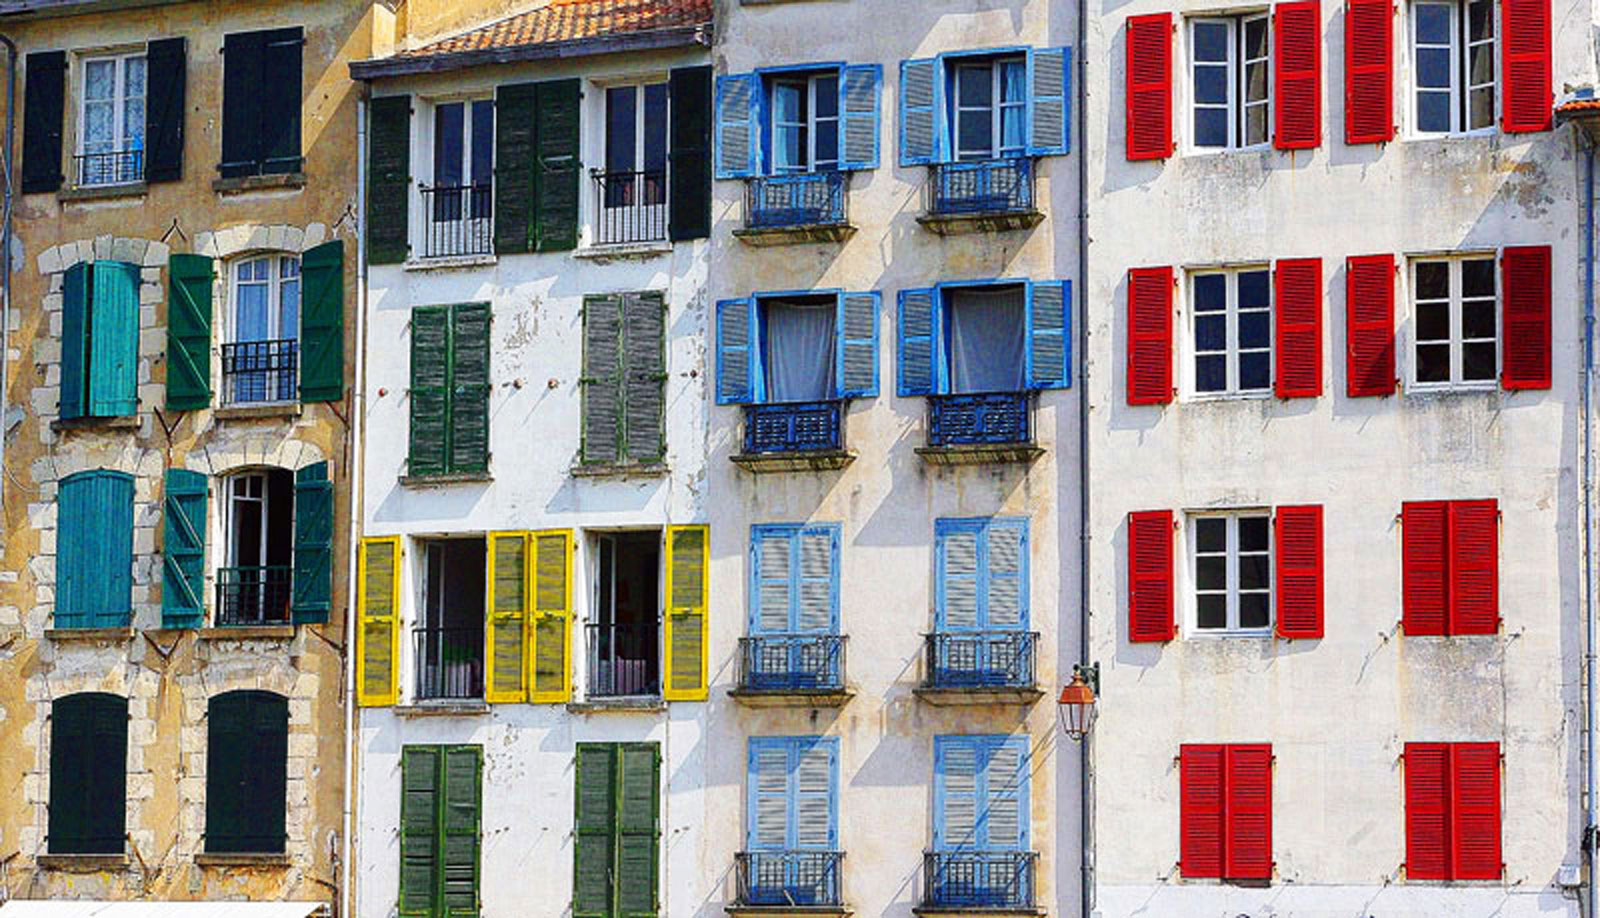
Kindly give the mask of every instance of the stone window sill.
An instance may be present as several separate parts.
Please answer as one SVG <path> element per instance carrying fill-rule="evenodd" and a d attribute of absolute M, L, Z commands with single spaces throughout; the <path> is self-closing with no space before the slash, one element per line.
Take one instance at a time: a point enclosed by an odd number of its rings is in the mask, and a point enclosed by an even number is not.
<path fill-rule="evenodd" d="M 130 865 L 130 857 L 125 853 L 117 854 L 40 854 L 36 860 L 37 866 L 42 869 L 78 873 L 87 873 L 127 869 Z"/>
<path fill-rule="evenodd" d="M 466 473 L 435 475 L 401 475 L 398 480 L 401 485 L 407 487 L 429 487 L 456 484 L 479 483 L 489 483 L 494 480 L 492 474 L 486 473 Z"/>
<path fill-rule="evenodd" d="M 148 186 L 143 182 L 132 183 L 64 188 L 57 192 L 57 200 L 62 203 L 72 203 L 105 200 L 142 198 L 147 194 Z"/>
<path fill-rule="evenodd" d="M 451 256 L 407 259 L 402 266 L 404 270 L 424 272 L 428 271 L 484 267 L 490 267 L 497 264 L 497 256 L 493 254 Z"/>
<path fill-rule="evenodd" d="M 261 404 L 245 404 L 220 407 L 214 410 L 214 418 L 221 420 L 237 420 L 284 417 L 299 417 L 303 409 L 301 403 L 297 401 Z"/>
<path fill-rule="evenodd" d="M 667 706 L 664 700 L 658 695 L 642 696 L 601 697 L 566 703 L 566 707 L 569 712 L 583 714 L 616 713 L 655 713 L 665 711 Z"/>
<path fill-rule="evenodd" d="M 580 247 L 572 252 L 573 257 L 601 261 L 620 258 L 648 258 L 671 253 L 673 249 L 673 242 L 663 240 L 658 241 L 616 244 L 593 244 Z"/>
<path fill-rule="evenodd" d="M 595 463 L 574 465 L 570 470 L 571 476 L 582 478 L 624 478 L 665 477 L 669 472 L 669 466 L 660 463 L 618 464 Z"/>
<path fill-rule="evenodd" d="M 138 429 L 142 423 L 138 415 L 112 417 L 86 417 L 56 420 L 51 422 L 51 429 L 58 432 L 81 429 L 96 429 L 115 430 Z"/>
<path fill-rule="evenodd" d="M 234 626 L 220 626 L 198 629 L 197 638 L 202 641 L 245 640 L 286 640 L 293 639 L 295 635 L 294 625 L 283 624 L 281 625 Z"/>
<path fill-rule="evenodd" d="M 293 189 L 303 188 L 307 183 L 306 173 L 302 172 L 285 173 L 215 179 L 212 184 L 213 191 L 219 194 L 234 194 L 260 190 Z"/>
<path fill-rule="evenodd" d="M 485 701 L 461 700 L 459 701 L 421 701 L 406 705 L 399 705 L 394 708 L 395 713 L 402 717 L 455 716 L 476 716 L 488 714 L 491 708 Z"/>
<path fill-rule="evenodd" d="M 124 627 L 96 628 L 50 628 L 45 631 L 46 639 L 58 642 L 103 642 L 107 643 L 132 640 L 135 632 L 131 626 Z"/>
<path fill-rule="evenodd" d="M 196 853 L 194 860 L 195 864 L 202 866 L 235 867 L 290 867 L 290 859 L 286 853 Z"/>

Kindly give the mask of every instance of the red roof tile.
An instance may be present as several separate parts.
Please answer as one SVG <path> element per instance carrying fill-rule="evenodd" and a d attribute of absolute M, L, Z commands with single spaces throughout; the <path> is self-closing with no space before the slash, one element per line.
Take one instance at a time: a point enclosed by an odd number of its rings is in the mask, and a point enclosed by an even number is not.
<path fill-rule="evenodd" d="M 1555 110 L 1559 113 L 1569 113 L 1583 111 L 1595 111 L 1600 110 L 1600 99 L 1577 99 L 1559 105 Z"/>
<path fill-rule="evenodd" d="M 420 48 L 398 53 L 396 58 L 416 58 L 479 51 L 491 51 L 710 24 L 712 20 L 712 0 L 549 0 L 540 7 Z"/>

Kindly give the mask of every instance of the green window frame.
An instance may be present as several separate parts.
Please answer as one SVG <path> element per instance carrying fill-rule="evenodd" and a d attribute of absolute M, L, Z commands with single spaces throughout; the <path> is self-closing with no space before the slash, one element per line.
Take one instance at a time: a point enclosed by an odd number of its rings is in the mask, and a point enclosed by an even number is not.
<path fill-rule="evenodd" d="M 576 777 L 573 918 L 655 918 L 659 909 L 660 779 L 660 746 L 654 743 L 581 743 L 577 745 Z"/>
<path fill-rule="evenodd" d="M 588 465 L 647 465 L 660 463 L 665 455 L 666 301 L 660 290 L 587 296 L 583 304 L 584 335 L 581 462 Z"/>
<path fill-rule="evenodd" d="M 492 319 L 489 303 L 471 303 L 454 305 L 421 307 L 413 310 L 411 324 L 410 432 L 408 473 L 412 478 L 487 474 L 489 457 L 490 330 Z"/>
<path fill-rule="evenodd" d="M 401 918 L 463 918 L 480 915 L 480 882 L 482 746 L 409 745 L 402 747 L 401 862 L 398 914 Z"/>

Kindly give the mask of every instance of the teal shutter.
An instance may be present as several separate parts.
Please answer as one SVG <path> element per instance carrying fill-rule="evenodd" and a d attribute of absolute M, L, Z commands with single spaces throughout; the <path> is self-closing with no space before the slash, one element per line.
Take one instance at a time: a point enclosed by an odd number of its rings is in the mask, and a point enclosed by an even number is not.
<path fill-rule="evenodd" d="M 401 862 L 398 912 L 404 918 L 439 918 L 437 893 L 443 873 L 439 850 L 440 834 L 438 824 L 441 799 L 441 769 L 444 753 L 440 746 L 407 746 L 401 748 L 402 792 L 400 819 Z"/>
<path fill-rule="evenodd" d="M 100 261 L 95 263 L 91 281 L 93 289 L 89 314 L 89 362 L 87 414 L 96 417 L 117 417 L 133 415 L 137 410 L 137 350 L 138 344 L 140 267 L 120 262 Z"/>
<path fill-rule="evenodd" d="M 761 143 L 759 126 L 760 100 L 760 78 L 754 73 L 721 75 L 716 82 L 716 179 L 750 178 L 761 172 Z"/>
<path fill-rule="evenodd" d="M 624 357 L 622 399 L 624 426 L 623 447 L 629 462 L 649 464 L 661 461 L 665 450 L 664 424 L 666 368 L 665 363 L 665 340 L 666 306 L 664 296 L 661 292 L 625 293 L 622 298 Z"/>
<path fill-rule="evenodd" d="M 881 64 L 845 66 L 840 77 L 840 170 L 871 170 L 879 167 L 880 125 L 879 115 L 882 75 Z"/>
<path fill-rule="evenodd" d="M 487 472 L 489 456 L 490 328 L 491 314 L 488 303 L 455 305 L 451 310 L 451 339 L 448 471 L 452 473 Z"/>
<path fill-rule="evenodd" d="M 59 414 L 63 420 L 84 417 L 87 402 L 88 362 L 88 335 L 93 269 L 91 264 L 80 262 L 69 267 L 64 276 L 61 375 Z"/>
<path fill-rule="evenodd" d="M 741 404 L 756 401 L 760 381 L 758 377 L 758 350 L 755 339 L 758 327 L 755 314 L 756 309 L 754 297 L 719 301 L 716 307 L 717 333 L 717 404 Z"/>
<path fill-rule="evenodd" d="M 835 324 L 836 336 L 836 395 L 841 398 L 875 398 L 879 392 L 878 321 L 881 308 L 881 293 L 875 291 L 842 293 L 838 297 L 838 317 Z"/>
<path fill-rule="evenodd" d="M 163 506 L 163 556 L 162 623 L 165 628 L 192 628 L 201 626 L 204 618 L 205 542 L 208 495 L 208 479 L 201 473 L 171 467 L 165 474 Z"/>
<path fill-rule="evenodd" d="M 390 96 L 373 99 L 370 106 L 370 133 L 368 144 L 367 257 L 369 264 L 395 264 L 405 262 L 409 252 L 410 144 L 411 100 L 409 96 Z"/>
<path fill-rule="evenodd" d="M 279 853 L 285 850 L 286 802 L 289 710 L 287 698 L 267 691 L 245 690 L 219 694 L 210 701 L 207 714 L 206 801 L 205 848 L 208 853 Z"/>
<path fill-rule="evenodd" d="M 411 318 L 411 349 L 410 428 L 408 474 L 415 476 L 440 475 L 447 470 L 446 452 L 449 410 L 450 311 L 448 307 L 424 307 L 413 310 Z"/>
<path fill-rule="evenodd" d="M 535 170 L 536 162 L 535 129 L 537 105 L 536 83 L 500 85 L 496 92 L 495 142 L 494 241 L 496 254 L 526 253 L 533 250 L 535 229 Z"/>
<path fill-rule="evenodd" d="M 586 296 L 583 307 L 584 341 L 582 388 L 582 458 L 585 463 L 616 463 L 621 457 L 619 436 L 623 411 L 620 382 L 623 319 L 622 299 L 618 294 Z"/>
<path fill-rule="evenodd" d="M 899 102 L 900 118 L 899 159 L 902 166 L 928 165 L 940 161 L 942 125 L 940 100 L 942 96 L 941 68 L 939 58 L 905 60 L 901 62 Z"/>
<path fill-rule="evenodd" d="M 333 515 L 333 485 L 329 479 L 328 462 L 320 462 L 298 470 L 295 479 L 292 605 L 292 621 L 297 624 L 327 623 L 331 604 Z"/>
<path fill-rule="evenodd" d="M 937 391 L 939 349 L 939 297 L 937 288 L 903 289 L 899 294 L 897 384 L 898 395 L 905 397 L 930 395 Z"/>
<path fill-rule="evenodd" d="M 617 797 L 616 915 L 620 918 L 655 918 L 658 913 L 659 812 L 660 791 L 659 787 L 660 753 L 657 744 L 622 744 L 619 750 L 619 786 Z"/>
<path fill-rule="evenodd" d="M 300 398 L 302 402 L 333 402 L 344 398 L 344 320 L 345 284 L 342 240 L 334 240 L 305 251 L 302 256 L 302 292 Z"/>
<path fill-rule="evenodd" d="M 574 871 L 572 911 L 573 918 L 613 918 L 613 875 L 617 818 L 614 777 L 619 749 L 614 744 L 579 743 L 576 750 Z"/>
<path fill-rule="evenodd" d="M 128 699 L 104 693 L 88 692 L 57 697 L 50 705 L 50 777 L 47 837 L 47 851 L 52 854 L 99 854 L 122 855 L 125 851 L 125 830 Z"/>
<path fill-rule="evenodd" d="M 169 287 L 166 404 L 168 409 L 177 411 L 202 409 L 209 406 L 212 395 L 210 371 L 213 311 L 212 303 L 214 276 L 212 259 L 192 254 L 174 254 L 169 257 L 168 270 Z"/>
<path fill-rule="evenodd" d="M 1031 282 L 1027 286 L 1026 353 L 1028 388 L 1033 389 L 1066 388 L 1071 386 L 1071 281 Z"/>
<path fill-rule="evenodd" d="M 131 619 L 133 501 L 134 485 L 132 476 L 119 471 L 93 470 L 73 474 L 60 482 L 58 493 L 58 529 L 55 628 L 127 627 Z"/>
<path fill-rule="evenodd" d="M 537 154 L 536 203 L 537 249 L 542 252 L 569 250 L 576 247 L 578 237 L 580 172 L 579 137 L 580 82 L 576 79 L 540 82 L 537 86 L 536 136 Z"/>
<path fill-rule="evenodd" d="M 1069 147 L 1069 102 L 1071 54 L 1069 47 L 1029 49 L 1027 60 L 1028 116 L 1028 136 L 1027 152 L 1031 156 L 1065 155 Z"/>
<path fill-rule="evenodd" d="M 442 908 L 435 911 L 442 918 L 477 918 L 479 911 L 481 813 L 481 746 L 450 746 L 443 749 L 443 801 L 440 834 L 442 842 L 439 862 L 442 866 L 442 885 L 439 898 Z"/>

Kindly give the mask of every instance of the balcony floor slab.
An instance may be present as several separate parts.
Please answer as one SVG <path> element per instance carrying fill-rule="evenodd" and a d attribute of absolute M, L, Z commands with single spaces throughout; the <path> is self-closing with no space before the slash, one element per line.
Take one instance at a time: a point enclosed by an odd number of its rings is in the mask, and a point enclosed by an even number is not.
<path fill-rule="evenodd" d="M 912 913 L 920 918 L 944 918 L 944 916 L 993 916 L 993 918 L 1004 918 L 1004 916 L 1044 916 L 1047 910 L 1037 907 L 995 907 L 931 905 L 920 905 L 912 908 Z"/>
<path fill-rule="evenodd" d="M 1042 691 L 1034 687 L 940 687 L 920 686 L 913 690 L 914 694 L 927 703 L 938 706 L 1013 705 L 1030 706 L 1045 696 Z"/>
<path fill-rule="evenodd" d="M 970 445 L 935 447 L 918 447 L 915 451 L 928 465 L 963 465 L 1005 463 L 1031 463 L 1044 454 L 1045 450 L 1032 444 L 974 444 Z"/>
<path fill-rule="evenodd" d="M 1037 210 L 1014 212 L 940 215 L 926 214 L 917 218 L 917 222 L 933 233 L 943 236 L 1031 229 L 1043 221 L 1045 215 Z"/>
<path fill-rule="evenodd" d="M 733 229 L 733 236 L 748 246 L 767 247 L 814 243 L 842 243 L 854 236 L 857 230 L 855 226 L 847 224 L 807 224 L 794 226 Z"/>
<path fill-rule="evenodd" d="M 801 689 L 777 690 L 732 689 L 728 693 L 729 697 L 742 705 L 753 708 L 807 708 L 842 707 L 854 697 L 855 691 L 847 689 L 834 689 L 808 690 Z"/>
<path fill-rule="evenodd" d="M 806 918 L 843 918 L 852 914 L 851 907 L 840 905 L 812 906 L 777 906 L 729 904 L 724 909 L 730 916 L 748 916 L 752 918 L 780 918 L 784 916 L 794 916 Z"/>
<path fill-rule="evenodd" d="M 852 450 L 819 450 L 776 453 L 741 453 L 730 456 L 730 461 L 749 472 L 756 473 L 836 470 L 845 468 L 855 460 L 857 454 Z"/>

